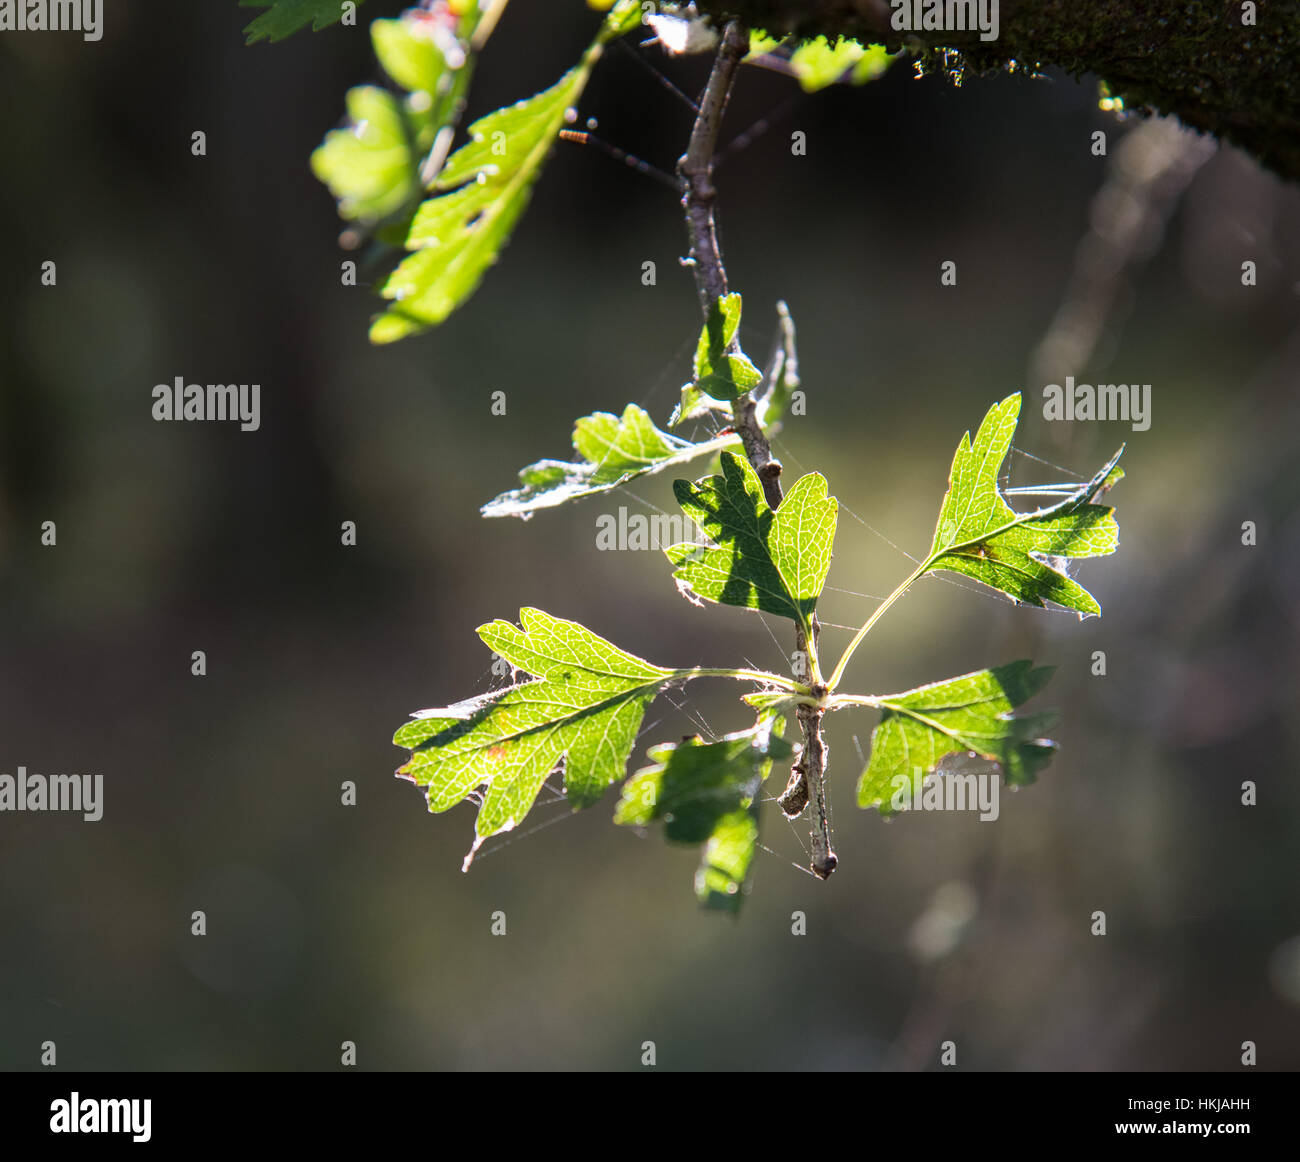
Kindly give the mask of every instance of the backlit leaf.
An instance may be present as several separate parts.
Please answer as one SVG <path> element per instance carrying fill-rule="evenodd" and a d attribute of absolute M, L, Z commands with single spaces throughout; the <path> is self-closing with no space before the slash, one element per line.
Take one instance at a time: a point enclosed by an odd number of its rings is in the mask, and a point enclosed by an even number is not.
<path fill-rule="evenodd" d="M 768 429 L 779 419 L 789 404 L 792 392 L 799 386 L 798 363 L 795 341 L 795 328 L 787 306 L 784 302 L 777 302 L 778 334 L 768 363 L 762 374 L 761 389 L 753 391 L 758 403 L 756 417 L 761 427 Z M 682 388 L 679 402 L 668 421 L 670 427 L 677 427 L 688 420 L 696 419 L 710 412 L 730 413 L 730 404 L 707 395 L 693 381 Z"/>
<path fill-rule="evenodd" d="M 600 412 L 578 419 L 573 432 L 573 445 L 580 458 L 573 462 L 546 460 L 529 465 L 519 472 L 522 487 L 502 494 L 481 508 L 485 517 L 517 516 L 526 517 L 537 511 L 613 489 L 637 477 L 652 474 L 736 444 L 737 437 L 730 435 L 699 443 L 682 440 L 656 427 L 644 409 L 630 403 L 621 416 Z"/>
<path fill-rule="evenodd" d="M 520 612 L 520 628 L 502 619 L 480 627 L 479 636 L 496 654 L 534 679 L 499 692 L 441 709 L 423 711 L 395 733 L 394 743 L 413 752 L 396 774 L 424 787 L 430 811 L 442 812 L 480 792 L 475 842 L 465 862 L 466 867 L 485 838 L 516 827 L 531 809 L 548 775 L 562 769 L 566 796 L 576 808 L 590 806 L 614 782 L 622 778 L 647 706 L 676 675 L 623 651 L 579 624 L 527 607 Z"/>
<path fill-rule="evenodd" d="M 347 94 L 348 124 L 329 132 L 311 157 L 312 170 L 338 200 L 340 216 L 370 225 L 406 209 L 406 219 L 399 225 L 404 238 L 411 213 L 422 192 L 421 167 L 441 130 L 450 136 L 462 93 L 468 85 L 469 55 L 461 36 L 468 36 L 479 16 L 476 11 L 450 23 L 413 9 L 398 19 L 372 21 L 370 28 L 372 43 L 378 60 L 392 79 L 406 91 L 404 98 L 376 86 L 359 86 Z"/>
<path fill-rule="evenodd" d="M 706 477 L 696 482 L 676 481 L 673 489 L 681 507 L 711 540 L 711 545 L 680 544 L 665 550 L 671 562 L 679 567 L 673 572 L 684 595 L 779 614 L 807 627 L 829 570 L 837 519 L 838 501 L 827 495 L 827 481 L 818 472 L 799 478 L 775 512 L 767 505 L 758 475 L 744 458 L 728 451 L 721 454 L 722 474 Z"/>
<path fill-rule="evenodd" d="M 865 45 L 847 38 L 841 38 L 833 45 L 823 36 L 791 43 L 787 48 L 785 43 L 762 32 L 755 31 L 750 34 L 750 48 L 746 61 L 788 73 L 794 77 L 806 92 L 818 91 L 838 82 L 860 85 L 879 78 L 900 54 L 891 54 L 880 44 Z"/>
<path fill-rule="evenodd" d="M 1118 528 L 1113 509 L 1091 501 L 1123 476 L 1116 466 L 1123 448 L 1090 480 L 1074 486 L 1052 486 L 1045 491 L 1063 497 L 1051 505 L 1023 514 L 1012 509 L 998 488 L 998 478 L 1016 429 L 1021 403 L 1019 393 L 990 408 L 973 442 L 968 432 L 962 438 L 952 464 L 949 489 L 942 504 L 927 568 L 961 573 L 1009 595 L 1017 601 L 1042 606 L 1047 600 L 1084 614 L 1099 614 L 1101 608 L 1091 594 L 1062 571 L 1064 560 L 1110 554 L 1118 547 Z"/>
<path fill-rule="evenodd" d="M 483 117 L 469 127 L 470 141 L 450 156 L 432 183 L 433 195 L 417 209 L 405 245 L 411 252 L 390 275 L 380 293 L 393 304 L 372 323 L 370 337 L 375 344 L 395 341 L 439 324 L 471 296 L 504 247 L 530 199 L 532 189 L 572 106 L 577 102 L 606 43 L 639 23 L 639 6 L 629 0 L 619 0 L 580 62 L 549 89 Z"/>
<path fill-rule="evenodd" d="M 418 174 L 400 103 L 393 94 L 376 86 L 361 86 L 351 89 L 345 97 L 350 125 L 330 131 L 322 144 L 313 152 L 311 162 L 314 174 L 327 185 L 339 204 L 339 214 L 348 220 L 375 221 L 399 210 L 418 186 Z"/>
<path fill-rule="evenodd" d="M 740 294 L 732 293 L 717 300 L 701 333 L 695 354 L 693 387 L 713 399 L 724 401 L 734 400 L 761 382 L 762 374 L 735 343 L 741 316 L 742 301 Z"/>
<path fill-rule="evenodd" d="M 1039 692 L 1051 677 L 1054 669 L 1020 661 L 989 670 L 983 670 L 879 699 L 883 715 L 872 736 L 870 760 L 858 784 L 858 804 L 863 807 L 876 806 L 883 815 L 893 813 L 896 794 L 904 804 L 919 792 L 926 778 L 946 756 L 970 751 L 1001 765 L 1007 785 L 1029 784 L 1050 760 L 1056 744 L 1039 736 L 1055 719 L 1050 712 L 1014 718 L 1010 712 Z"/>
<path fill-rule="evenodd" d="M 663 822 L 668 841 L 704 845 L 701 864 L 696 874 L 696 894 L 705 905 L 735 911 L 754 854 L 758 835 L 758 791 L 776 761 L 787 761 L 796 752 L 781 736 L 783 718 L 762 720 L 756 727 L 709 743 L 697 738 L 651 747 L 647 755 L 653 762 L 626 780 L 614 817 L 617 824 L 643 826 Z"/>

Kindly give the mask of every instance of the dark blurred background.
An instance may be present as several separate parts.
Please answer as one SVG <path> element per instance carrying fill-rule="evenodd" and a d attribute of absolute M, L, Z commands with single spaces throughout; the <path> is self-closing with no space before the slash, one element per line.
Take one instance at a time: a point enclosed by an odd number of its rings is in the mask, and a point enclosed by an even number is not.
<path fill-rule="evenodd" d="M 673 193 L 588 147 L 561 144 L 511 245 L 474 299 L 437 332 L 384 349 L 367 343 L 372 291 L 340 287 L 336 209 L 307 166 L 351 84 L 378 79 L 365 28 L 402 5 L 370 0 L 358 25 L 246 48 L 234 0 L 109 5 L 103 42 L 34 33 L 0 38 L 4 338 L 0 362 L 0 769 L 103 774 L 105 817 L 0 816 L 0 1067 L 34 1069 L 47 1039 L 65 1069 L 331 1069 L 351 1039 L 364 1069 L 638 1067 L 643 1040 L 656 1041 L 660 1068 L 932 1068 L 950 1038 L 962 1069 L 1237 1069 L 1248 1039 L 1265 1069 L 1300 1067 L 1300 788 L 1296 776 L 1300 197 L 1242 155 L 1099 109 L 1095 78 L 1001 76 L 953 87 L 899 65 L 879 83 L 809 96 L 774 72 L 743 72 L 726 135 L 770 117 L 771 128 L 720 168 L 722 234 L 733 285 L 746 295 L 746 349 L 766 353 L 782 297 L 798 323 L 807 416 L 789 419 L 778 446 L 790 476 L 816 466 L 843 504 L 822 652 L 833 653 L 928 543 L 954 445 L 997 398 L 1027 390 L 1017 447 L 1084 474 L 1127 439 L 1119 553 L 1080 570 L 1106 616 L 1083 622 L 937 581 L 922 583 L 874 632 L 849 673 L 854 689 L 890 691 L 1029 655 L 1060 670 L 1039 703 L 1060 708 L 1060 755 L 1034 788 L 1003 799 L 1000 820 L 923 813 L 887 824 L 852 800 L 873 716 L 836 715 L 828 724 L 838 871 L 825 885 L 801 870 L 807 836 L 769 804 L 752 892 L 737 920 L 698 911 L 690 887 L 698 852 L 610 825 L 614 796 L 579 817 L 553 803 L 461 874 L 473 808 L 430 817 L 389 739 L 410 711 L 483 692 L 493 680 L 474 626 L 536 604 L 664 664 L 784 664 L 786 627 L 681 601 L 659 554 L 595 550 L 597 514 L 672 507 L 667 477 L 521 523 L 477 516 L 529 460 L 565 456 L 575 416 L 640 401 L 663 423 L 688 372 L 698 313 Z M 470 117 L 548 86 L 578 55 L 597 22 L 582 4 L 515 1 L 480 64 Z M 685 145 L 690 114 L 620 49 L 603 61 L 581 105 L 607 140 L 668 170 Z M 1153 384 L 1152 428 L 1043 422 L 1040 388 L 1062 377 Z M 263 428 L 153 422 L 150 389 L 176 378 L 262 384 Z M 691 693 L 714 732 L 745 724 L 735 691 L 698 683 Z M 674 738 L 699 724 L 660 700 L 642 742 Z M 695 92 L 708 64 L 643 55 Z M 1016 455 L 1016 483 L 1061 473 Z M 341 521 L 357 521 L 359 546 L 340 546 Z M 957 262 L 958 286 L 939 286 L 941 261 Z M 58 288 L 40 286 L 44 260 L 58 261 Z M 206 910 L 209 935 L 190 936 L 192 910 Z M 339 805 L 344 779 L 358 784 L 358 807 Z M 57 521 L 57 549 L 39 544 L 44 520 Z M 190 155 L 193 130 L 208 133 L 208 157 Z M 1258 806 L 1241 806 L 1242 781 L 1258 783 Z M 807 157 L 791 157 L 792 131 L 807 133 Z M 1258 546 L 1241 545 L 1242 521 L 1257 522 Z"/>

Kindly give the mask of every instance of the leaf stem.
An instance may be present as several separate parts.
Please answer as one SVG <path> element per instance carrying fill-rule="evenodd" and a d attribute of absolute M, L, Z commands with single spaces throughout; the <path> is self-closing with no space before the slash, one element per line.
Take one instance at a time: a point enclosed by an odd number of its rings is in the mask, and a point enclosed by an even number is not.
<path fill-rule="evenodd" d="M 936 558 L 932 555 L 924 560 L 876 609 L 858 631 L 841 657 L 827 684 L 828 691 L 833 692 L 838 686 L 849 660 L 869 631 L 883 615 L 930 567 Z"/>
<path fill-rule="evenodd" d="M 833 711 L 851 705 L 880 709 L 884 706 L 883 699 L 868 695 L 835 695 L 828 698 L 826 704 L 826 710 Z"/>
<path fill-rule="evenodd" d="M 819 627 L 815 621 L 815 615 L 809 619 L 807 624 L 797 626 L 797 636 L 799 640 L 799 648 L 804 649 L 807 655 L 807 671 L 810 682 L 814 686 L 823 685 L 818 656 L 817 643 Z"/>
<path fill-rule="evenodd" d="M 799 695 L 812 696 L 813 690 L 806 685 L 784 676 L 769 672 L 742 668 L 710 667 L 695 667 L 673 671 L 674 679 L 687 680 L 704 677 L 717 677 L 730 678 L 743 681 L 750 681 L 778 686 Z"/>
<path fill-rule="evenodd" d="M 474 51 L 479 51 L 490 37 L 509 0 L 492 0 L 487 9 L 481 16 L 476 25 L 472 35 L 471 46 Z"/>
<path fill-rule="evenodd" d="M 1070 509 L 1071 505 L 1091 500 L 1113 469 L 1123 451 L 1123 447 L 1092 479 L 1075 486 L 1058 501 L 1026 513 L 1010 510 L 1010 518 L 992 528 L 985 528 L 963 539 L 932 546 L 931 552 L 901 584 L 882 602 L 858 631 L 843 654 L 827 684 L 828 692 L 837 688 L 849 660 L 867 634 L 879 619 L 908 588 L 926 572 L 945 558 L 955 556 L 992 540 L 1027 522 L 1043 519 Z M 1008 588 L 1003 590 L 1015 598 L 1017 594 Z"/>

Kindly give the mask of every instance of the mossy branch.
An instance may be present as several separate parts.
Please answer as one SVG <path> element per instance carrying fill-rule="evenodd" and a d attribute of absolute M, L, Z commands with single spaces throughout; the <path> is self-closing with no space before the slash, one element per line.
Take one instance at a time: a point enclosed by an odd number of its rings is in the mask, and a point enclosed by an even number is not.
<path fill-rule="evenodd" d="M 1242 25 L 1242 4 L 1210 0 L 1000 0 L 998 39 L 982 43 L 977 32 L 899 33 L 890 28 L 891 7 L 885 0 L 699 0 L 698 7 L 718 20 L 729 17 L 776 34 L 846 36 L 899 49 L 906 39 L 932 49 L 958 50 L 967 69 L 977 72 L 1004 69 L 1013 61 L 1018 68 L 1057 67 L 1072 75 L 1097 74 L 1130 109 L 1148 108 L 1179 117 L 1187 125 L 1239 146 L 1282 177 L 1300 181 L 1300 77 L 1294 66 L 1300 55 L 1300 0 L 1271 0 L 1255 5 L 1257 25 Z"/>

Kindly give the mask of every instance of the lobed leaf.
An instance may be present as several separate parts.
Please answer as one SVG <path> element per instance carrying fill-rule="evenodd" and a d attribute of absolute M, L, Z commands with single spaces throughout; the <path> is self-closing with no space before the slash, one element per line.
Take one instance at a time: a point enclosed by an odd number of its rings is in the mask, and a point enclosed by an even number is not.
<path fill-rule="evenodd" d="M 676 744 L 662 744 L 648 750 L 651 763 L 626 781 L 614 815 L 616 824 L 642 826 L 662 821 L 668 841 L 705 845 L 695 882 L 697 897 L 707 906 L 736 910 L 740 897 L 756 847 L 758 832 L 758 790 L 770 772 L 773 762 L 791 759 L 796 750 L 781 737 L 783 718 L 768 718 L 750 729 L 706 743 L 697 736 Z"/>
<path fill-rule="evenodd" d="M 418 173 L 400 102 L 392 93 L 375 86 L 360 86 L 349 90 L 345 98 L 350 125 L 330 131 L 310 159 L 314 175 L 327 185 L 338 202 L 339 215 L 350 220 L 375 221 L 398 211 L 418 186 Z"/>
<path fill-rule="evenodd" d="M 761 382 L 762 374 L 736 344 L 742 305 L 741 295 L 733 292 L 715 301 L 699 339 L 695 356 L 693 386 L 695 390 L 716 400 L 725 401 L 735 400 Z"/>
<path fill-rule="evenodd" d="M 969 751 L 1000 764 L 1008 786 L 1033 782 L 1039 770 L 1049 763 L 1056 744 L 1038 736 L 1055 718 L 1050 712 L 1014 718 L 1010 712 L 1039 692 L 1054 672 L 1052 667 L 1034 667 L 1030 661 L 1019 661 L 993 669 L 983 670 L 876 700 L 883 714 L 872 735 L 870 760 L 858 784 L 858 802 L 861 807 L 877 807 L 883 815 L 893 813 L 892 798 L 903 789 L 912 797 L 946 756 Z"/>
<path fill-rule="evenodd" d="M 522 487 L 499 495 L 480 509 L 485 517 L 519 516 L 528 517 L 536 511 L 614 489 L 634 478 L 659 472 L 666 468 L 717 451 L 737 442 L 737 436 L 729 435 L 698 443 L 684 440 L 658 429 L 643 408 L 629 403 L 621 417 L 601 411 L 577 420 L 571 442 L 581 458 L 573 462 L 543 460 L 527 466 L 519 472 Z"/>
<path fill-rule="evenodd" d="M 761 378 L 760 390 L 753 390 L 757 400 L 756 418 L 762 428 L 767 429 L 780 418 L 788 406 L 793 392 L 800 385 L 795 328 L 788 307 L 783 301 L 777 301 L 778 331 L 770 357 Z M 668 421 L 670 427 L 678 427 L 687 420 L 696 419 L 710 412 L 730 413 L 730 404 L 709 397 L 692 382 L 682 387 L 680 398 Z"/>
<path fill-rule="evenodd" d="M 1075 486 L 1052 486 L 1047 491 L 1064 497 L 1052 505 L 1024 514 L 1014 511 L 998 488 L 998 478 L 1017 427 L 1021 398 L 1017 392 L 990 408 L 973 442 L 968 431 L 962 438 L 952 462 L 949 489 L 941 507 L 927 569 L 944 569 L 966 575 L 1019 601 L 1042 607 L 1046 599 L 1083 614 L 1100 614 L 1100 606 L 1092 595 L 1063 571 L 1065 560 L 1110 554 L 1118 547 L 1118 526 L 1112 508 L 1091 503 L 1095 496 L 1111 487 L 1122 475 L 1116 466 L 1123 448 L 1089 481 Z"/>
<path fill-rule="evenodd" d="M 619 0 L 580 62 L 551 87 L 513 105 L 495 111 L 469 126 L 470 141 L 449 157 L 432 184 L 433 195 L 416 211 L 405 245 L 411 252 L 390 275 L 380 293 L 393 304 L 373 322 L 369 336 L 374 343 L 389 343 L 440 324 L 474 293 L 487 271 L 497 259 L 529 201 L 532 189 L 570 110 L 580 96 L 605 43 L 639 24 L 639 6 L 630 0 Z"/>
<path fill-rule="evenodd" d="M 398 19 L 374 19 L 370 29 L 372 45 L 379 63 L 394 82 L 411 94 L 426 94 L 429 100 L 421 100 L 416 103 L 418 107 L 427 107 L 438 93 L 448 71 L 462 67 L 466 56 L 464 48 L 455 34 L 455 26 L 438 23 L 422 17 L 419 12 L 409 12 Z"/>
<path fill-rule="evenodd" d="M 721 453 L 722 473 L 695 482 L 675 481 L 673 490 L 683 510 L 712 541 L 712 545 L 679 544 L 665 550 L 671 562 L 678 567 L 673 574 L 684 595 L 786 616 L 807 629 L 830 567 L 839 503 L 827 494 L 827 481 L 817 472 L 800 478 L 775 512 L 767 505 L 758 476 L 745 459 L 730 452 Z"/>
<path fill-rule="evenodd" d="M 425 201 L 416 212 L 406 244 L 413 252 L 391 273 L 381 292 L 395 304 L 374 321 L 370 338 L 377 343 L 391 342 L 440 323 L 474 292 L 508 238 L 530 198 L 532 186 L 565 118 L 565 113 L 580 93 L 586 74 L 572 69 L 560 82 L 532 98 L 488 115 L 470 127 L 471 141 L 450 157 L 434 188 L 443 192 Z"/>
<path fill-rule="evenodd" d="M 458 109 L 456 97 L 468 82 L 468 55 L 456 29 L 467 36 L 478 18 L 477 12 L 449 23 L 414 9 L 398 19 L 372 21 L 370 32 L 375 55 L 389 76 L 407 92 L 404 98 L 376 86 L 359 86 L 347 94 L 348 125 L 329 132 L 311 157 L 312 172 L 331 189 L 342 217 L 370 224 L 408 210 L 400 228 L 404 238 L 412 209 L 422 191 L 421 166 L 441 130 L 449 134 Z"/>
<path fill-rule="evenodd" d="M 479 636 L 492 650 L 535 680 L 449 707 L 421 712 L 395 734 L 394 743 L 413 752 L 397 774 L 425 788 L 429 810 L 440 813 L 481 792 L 474 844 L 465 861 L 466 868 L 484 839 L 517 826 L 531 809 L 547 777 L 558 768 L 563 770 L 565 794 L 577 809 L 592 805 L 612 782 L 622 778 L 645 711 L 656 695 L 676 678 L 675 674 L 623 651 L 577 623 L 527 607 L 520 612 L 520 628 L 502 619 L 478 628 Z"/>

